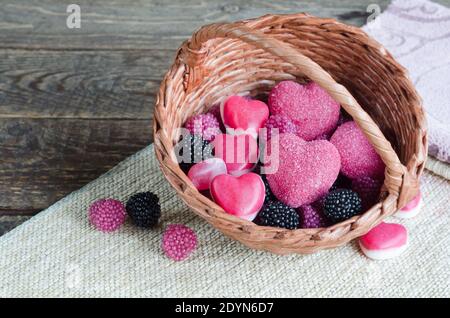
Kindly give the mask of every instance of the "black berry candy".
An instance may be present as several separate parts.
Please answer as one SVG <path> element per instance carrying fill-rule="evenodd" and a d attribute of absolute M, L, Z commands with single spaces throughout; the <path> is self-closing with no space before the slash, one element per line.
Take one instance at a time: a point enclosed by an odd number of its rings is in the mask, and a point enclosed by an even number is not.
<path fill-rule="evenodd" d="M 213 157 L 213 147 L 208 141 L 203 139 L 201 135 L 192 135 L 190 134 L 184 137 L 175 147 L 175 153 L 179 155 L 179 162 L 180 166 L 184 171 L 188 171 L 190 167 L 194 164 Z M 188 150 L 189 154 L 184 155 L 184 150 Z"/>
<path fill-rule="evenodd" d="M 129 199 L 126 204 L 126 210 L 133 222 L 136 226 L 141 227 L 149 228 L 155 226 L 158 222 L 161 215 L 161 211 L 159 203 L 159 198 L 154 193 L 150 192 L 143 192 L 132 195 Z"/>
<path fill-rule="evenodd" d="M 324 203 L 324 213 L 327 218 L 334 223 L 337 223 L 348 219 L 362 212 L 362 205 L 361 200 L 357 193 L 348 189 L 339 189 L 331 192 L 326 196 Z"/>
<path fill-rule="evenodd" d="M 265 226 L 271 226 L 289 229 L 294 229 L 298 228 L 300 223 L 298 214 L 296 210 L 286 205 L 279 201 L 271 201 L 265 205 L 261 211 L 258 215 L 257 220 L 257 224 Z"/>
<path fill-rule="evenodd" d="M 265 186 L 265 195 L 264 204 L 266 204 L 270 202 L 271 201 L 276 201 L 276 198 L 272 192 L 270 188 L 270 186 L 265 175 L 263 174 L 262 173 L 261 177 Z"/>

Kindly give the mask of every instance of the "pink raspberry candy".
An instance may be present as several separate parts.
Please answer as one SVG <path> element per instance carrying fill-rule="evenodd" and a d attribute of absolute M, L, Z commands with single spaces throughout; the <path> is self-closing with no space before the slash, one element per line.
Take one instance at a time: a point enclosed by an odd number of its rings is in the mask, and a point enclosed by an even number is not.
<path fill-rule="evenodd" d="M 279 130 L 278 134 L 287 133 L 291 133 L 296 134 L 297 130 L 297 128 L 295 124 L 286 116 L 282 115 L 271 115 L 265 125 L 266 130 L 267 128 L 267 139 L 270 139 L 272 134 L 272 129 L 277 129 Z"/>
<path fill-rule="evenodd" d="M 221 119 L 221 113 L 220 106 L 219 104 L 215 104 L 217 105 L 213 105 L 209 110 L 208 113 L 213 115 L 220 123 Z"/>
<path fill-rule="evenodd" d="M 191 134 L 196 135 L 201 135 L 203 139 L 209 141 L 213 140 L 216 135 L 221 133 L 219 122 L 215 116 L 211 113 L 202 114 L 196 115 L 190 118 L 185 124 L 185 128 L 189 130 Z"/>
<path fill-rule="evenodd" d="M 360 197 L 362 201 L 363 209 L 366 210 L 372 206 L 377 203 L 382 185 L 382 181 L 370 178 L 371 177 L 361 177 L 363 178 L 353 179 L 352 182 L 352 190 L 356 192 Z"/>
<path fill-rule="evenodd" d="M 197 238 L 195 232 L 188 227 L 184 225 L 180 224 L 172 224 L 168 225 L 163 235 L 162 242 L 162 248 L 165 254 L 170 258 L 176 261 L 180 261 L 185 259 L 194 251 L 197 246 Z"/>
<path fill-rule="evenodd" d="M 120 201 L 112 199 L 100 199 L 91 204 L 89 208 L 89 221 L 93 224 L 96 229 L 105 232 L 112 232 L 116 230 L 122 226 L 125 220 L 126 216 L 126 211 L 124 205 Z"/>
<path fill-rule="evenodd" d="M 301 223 L 301 228 L 317 228 L 326 227 L 327 223 L 326 219 L 323 215 L 320 208 L 319 208 L 318 204 L 315 204 L 311 205 L 305 205 L 301 207 L 298 209 L 298 213 L 300 217 Z"/>

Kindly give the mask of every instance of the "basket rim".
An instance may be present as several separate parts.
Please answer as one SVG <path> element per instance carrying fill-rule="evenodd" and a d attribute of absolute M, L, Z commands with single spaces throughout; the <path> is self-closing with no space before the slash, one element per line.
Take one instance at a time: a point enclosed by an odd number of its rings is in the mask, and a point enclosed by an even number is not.
<path fill-rule="evenodd" d="M 155 143 L 155 151 L 163 173 L 168 181 L 176 190 L 184 202 L 199 215 L 226 235 L 239 240 L 246 245 L 247 244 L 238 238 L 234 237 L 222 229 L 216 226 L 217 220 L 226 223 L 240 224 L 242 233 L 250 235 L 254 231 L 263 231 L 272 235 L 271 240 L 275 237 L 281 242 L 297 235 L 308 235 L 311 241 L 319 242 L 323 235 L 333 236 L 334 232 L 338 238 L 343 228 L 347 228 L 346 239 L 339 242 L 334 242 L 328 246 L 315 246 L 309 250 L 313 252 L 319 249 L 339 246 L 363 234 L 366 229 L 356 229 L 354 223 L 371 223 L 371 227 L 379 223 L 385 217 L 395 212 L 399 198 L 399 196 L 388 192 L 386 197 L 371 208 L 363 213 L 345 221 L 326 228 L 289 230 L 275 227 L 261 226 L 249 221 L 241 219 L 227 213 L 213 201 L 201 194 L 193 185 L 179 166 L 169 168 L 166 160 L 172 160 L 170 152 L 161 140 L 160 132 L 164 134 L 162 127 L 164 122 L 159 117 L 166 95 L 166 89 L 170 90 L 171 86 L 165 86 L 181 68 L 183 57 L 183 47 L 192 49 L 190 45 L 198 40 L 195 32 L 191 39 L 186 41 L 178 51 L 175 61 L 165 76 L 157 100 L 153 121 L 153 127 Z M 329 18 L 319 18 L 303 13 L 296 14 L 266 15 L 261 17 L 243 20 L 237 22 L 254 27 L 262 26 L 269 21 L 291 21 L 295 19 L 307 19 L 317 24 L 331 24 L 356 35 L 363 36 L 370 47 L 384 53 L 391 63 L 401 71 L 401 76 L 409 81 L 408 71 L 399 64 L 383 46 L 360 29 Z M 408 171 L 415 172 L 409 177 L 418 179 L 422 171 L 426 157 L 427 133 L 425 116 L 420 98 L 410 82 L 417 103 L 413 105 L 419 125 L 422 140 L 419 145 L 423 147 L 417 147 L 415 154 L 406 165 Z M 199 211 L 198 206 L 192 203 L 193 198 L 209 207 L 208 212 Z M 304 250 L 284 248 L 280 253 L 308 253 L 308 247 Z M 377 218 L 369 220 L 365 219 L 376 209 L 389 212 L 379 214 Z M 257 242 L 262 245 L 264 240 L 259 237 Z M 276 253 L 276 250 L 261 247 Z M 166 151 L 168 155 L 162 154 Z M 209 25 L 202 28 L 213 26 Z M 183 186 L 179 187 L 181 182 Z"/>

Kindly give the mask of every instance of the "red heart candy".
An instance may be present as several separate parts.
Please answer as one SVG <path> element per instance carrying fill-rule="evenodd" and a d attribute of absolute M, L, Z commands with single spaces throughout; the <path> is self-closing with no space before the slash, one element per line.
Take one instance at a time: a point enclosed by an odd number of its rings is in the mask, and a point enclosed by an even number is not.
<path fill-rule="evenodd" d="M 254 173 L 248 173 L 238 177 L 227 175 L 220 175 L 215 177 L 211 183 L 210 189 L 213 200 L 229 214 L 234 215 L 240 218 L 252 221 L 262 207 L 265 199 L 265 186 L 260 176 Z"/>
<path fill-rule="evenodd" d="M 229 133 L 233 133 L 233 130 L 241 130 L 246 133 L 251 135 L 255 138 L 257 137 L 259 129 L 264 126 L 269 116 L 269 108 L 264 102 L 257 100 L 253 100 L 239 96 L 230 96 L 225 102 L 223 106 L 223 122 L 227 128 L 232 128 Z"/>
<path fill-rule="evenodd" d="M 399 224 L 387 223 L 382 222 L 373 228 L 359 239 L 359 244 L 363 253 L 370 258 L 377 260 L 389 259 L 398 256 L 406 250 L 408 246 L 408 234 L 407 230 L 403 225 Z"/>
<path fill-rule="evenodd" d="M 196 164 L 189 169 L 188 176 L 196 188 L 200 191 L 209 189 L 210 184 L 213 178 L 221 174 L 226 174 L 227 170 L 225 162 L 219 158 L 210 158 Z"/>
<path fill-rule="evenodd" d="M 319 199 L 325 195 L 331 187 L 339 174 L 340 166 L 340 157 L 338 152 L 334 145 L 325 140 L 319 140 L 310 142 L 306 142 L 294 134 L 286 133 L 288 134 L 280 134 L 278 138 L 271 138 L 266 149 L 276 149 L 272 143 L 278 142 L 278 156 L 271 155 L 275 161 L 271 161 L 270 165 L 278 166 L 277 170 L 269 166 L 265 169 L 276 170 L 273 174 L 267 174 L 267 180 L 273 193 L 279 200 L 288 205 L 295 208 L 311 203 Z"/>
<path fill-rule="evenodd" d="M 228 173 L 238 176 L 251 171 L 258 159 L 258 146 L 256 140 L 249 135 L 238 135 L 218 134 L 212 143 L 214 150 L 215 157 L 220 158 L 226 163 Z"/>

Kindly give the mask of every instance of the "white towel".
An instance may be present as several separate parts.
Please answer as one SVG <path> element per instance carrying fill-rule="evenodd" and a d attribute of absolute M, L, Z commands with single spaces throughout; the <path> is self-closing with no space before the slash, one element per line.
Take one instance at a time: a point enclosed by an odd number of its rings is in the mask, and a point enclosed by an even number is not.
<path fill-rule="evenodd" d="M 385 11 L 374 20 L 363 27 L 366 32 L 386 47 L 397 60 L 401 64 L 409 71 L 412 80 L 422 98 L 427 115 L 429 131 L 429 151 L 431 155 L 442 161 L 450 162 L 450 9 L 427 0 L 394 0 Z"/>

